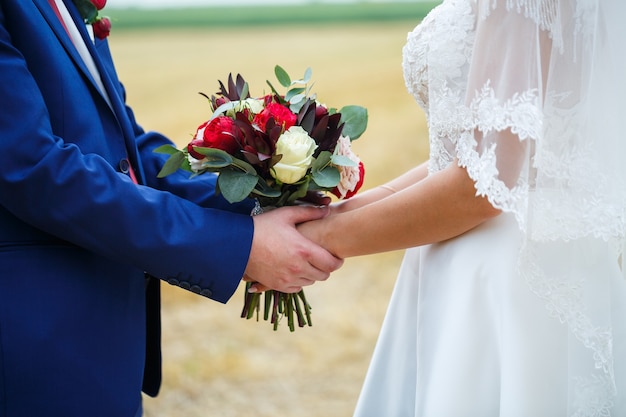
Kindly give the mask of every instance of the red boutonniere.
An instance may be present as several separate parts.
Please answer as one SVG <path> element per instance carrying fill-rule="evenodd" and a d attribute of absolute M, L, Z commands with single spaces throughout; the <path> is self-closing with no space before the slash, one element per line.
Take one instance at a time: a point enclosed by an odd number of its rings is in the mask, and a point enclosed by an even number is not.
<path fill-rule="evenodd" d="M 99 39 L 104 39 L 109 35 L 111 27 L 111 22 L 109 18 L 105 16 L 99 16 L 99 11 L 105 7 L 107 0 L 73 0 L 73 1 L 85 23 L 93 25 L 94 35 Z"/>

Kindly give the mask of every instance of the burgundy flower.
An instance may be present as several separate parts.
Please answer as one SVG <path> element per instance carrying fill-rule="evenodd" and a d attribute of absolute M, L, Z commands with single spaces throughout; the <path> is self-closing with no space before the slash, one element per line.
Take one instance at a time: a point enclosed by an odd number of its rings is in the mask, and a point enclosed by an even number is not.
<path fill-rule="evenodd" d="M 318 104 L 315 108 L 315 121 L 317 122 L 323 117 L 329 114 L 328 110 L 327 108 L 323 106 Z"/>
<path fill-rule="evenodd" d="M 93 26 L 94 34 L 98 39 L 102 40 L 109 36 L 111 28 L 111 20 L 107 17 L 103 17 L 96 20 L 92 25 Z"/>

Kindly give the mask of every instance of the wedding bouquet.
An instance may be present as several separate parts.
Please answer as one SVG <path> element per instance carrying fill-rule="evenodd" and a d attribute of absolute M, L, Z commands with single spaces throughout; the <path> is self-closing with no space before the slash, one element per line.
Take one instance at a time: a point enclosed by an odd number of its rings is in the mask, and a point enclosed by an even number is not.
<path fill-rule="evenodd" d="M 345 106 L 339 110 L 320 104 L 310 90 L 311 69 L 306 69 L 303 79 L 293 80 L 281 66 L 275 66 L 275 75 L 286 92 L 281 95 L 268 80 L 271 92 L 261 97 L 251 97 L 248 84 L 241 75 L 229 75 L 227 85 L 218 80 L 220 88 L 216 95 L 207 96 L 212 114 L 209 120 L 200 125 L 190 143 L 180 150 L 166 144 L 154 151 L 170 155 L 158 176 L 164 177 L 182 168 L 194 176 L 207 172 L 219 172 L 216 189 L 227 201 L 234 203 L 249 198 L 255 199 L 256 205 L 252 214 L 260 214 L 266 209 L 296 204 L 306 199 L 308 192 L 329 192 L 341 199 L 349 198 L 356 193 L 363 183 L 364 166 L 351 148 L 351 142 L 361 136 L 367 125 L 367 110 L 360 106 Z M 286 317 L 291 331 L 295 328 L 294 313 L 300 327 L 311 325 L 310 308 L 303 291 L 294 295 L 270 290 L 265 292 L 264 319 L 270 320 L 276 331 L 280 317 Z M 261 294 L 246 291 L 252 283 L 247 282 L 242 317 L 251 318 L 259 314 Z"/>

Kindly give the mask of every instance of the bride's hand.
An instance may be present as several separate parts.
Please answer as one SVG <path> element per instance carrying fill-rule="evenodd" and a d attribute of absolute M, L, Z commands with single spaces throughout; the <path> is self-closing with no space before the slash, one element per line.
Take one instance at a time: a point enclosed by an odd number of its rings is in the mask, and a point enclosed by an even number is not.
<path fill-rule="evenodd" d="M 298 232 L 302 234 L 307 239 L 321 246 L 332 254 L 335 255 L 330 245 L 330 241 L 327 237 L 329 228 L 329 218 L 336 214 L 337 204 L 331 204 L 330 208 L 332 213 L 324 219 L 310 221 L 298 224 L 297 227 Z"/>

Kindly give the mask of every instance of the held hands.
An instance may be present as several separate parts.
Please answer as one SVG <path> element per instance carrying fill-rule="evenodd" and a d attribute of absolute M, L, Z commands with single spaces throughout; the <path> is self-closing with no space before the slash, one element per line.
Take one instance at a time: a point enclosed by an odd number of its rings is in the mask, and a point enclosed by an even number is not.
<path fill-rule="evenodd" d="M 245 280 L 258 282 L 252 287 L 259 292 L 268 289 L 272 289 L 287 293 L 294 293 L 299 291 L 305 286 L 311 285 L 317 281 L 324 281 L 329 277 L 330 273 L 342 266 L 343 260 L 334 256 L 324 249 L 303 236 L 297 231 L 296 226 L 301 223 L 324 218 L 328 213 L 328 207 L 292 207 L 279 208 L 253 217 L 255 230 L 248 265 L 245 272 Z"/>

